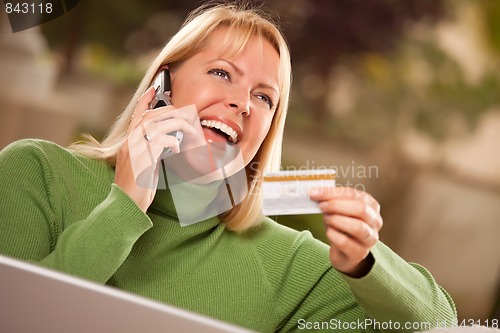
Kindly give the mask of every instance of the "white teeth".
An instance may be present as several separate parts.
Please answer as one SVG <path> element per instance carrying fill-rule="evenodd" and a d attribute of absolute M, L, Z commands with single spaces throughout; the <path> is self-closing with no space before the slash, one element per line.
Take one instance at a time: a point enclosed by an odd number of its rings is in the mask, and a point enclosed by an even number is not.
<path fill-rule="evenodd" d="M 227 125 L 219 121 L 207 120 L 202 120 L 201 123 L 202 126 L 210 128 L 214 128 L 218 129 L 229 136 L 234 144 L 237 140 L 237 136 L 238 136 L 236 131 Z"/>

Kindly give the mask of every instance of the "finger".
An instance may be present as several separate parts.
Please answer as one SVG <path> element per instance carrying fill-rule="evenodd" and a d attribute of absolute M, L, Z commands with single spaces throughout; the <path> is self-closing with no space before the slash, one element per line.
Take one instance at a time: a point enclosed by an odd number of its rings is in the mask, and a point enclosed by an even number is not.
<path fill-rule="evenodd" d="M 175 137 L 168 135 L 163 135 L 156 137 L 154 141 L 146 141 L 139 132 L 139 128 L 133 131 L 128 142 L 130 154 L 130 165 L 137 183 L 142 185 L 143 188 L 144 185 L 149 186 L 150 182 L 154 175 L 158 161 L 165 148 L 171 148 L 172 151 L 177 152 L 179 151 L 179 146 L 178 141 Z"/>
<path fill-rule="evenodd" d="M 329 200 L 320 202 L 318 206 L 324 214 L 334 214 L 347 216 L 356 218 L 360 219 L 364 221 L 370 226 L 374 228 L 378 231 L 382 226 L 382 220 L 380 214 L 378 214 L 374 208 L 364 202 L 360 200 L 349 200 L 339 199 L 337 200 Z"/>
<path fill-rule="evenodd" d="M 332 199 L 360 199 L 364 201 L 369 204 L 377 210 L 380 211 L 380 205 L 369 193 L 355 189 L 351 187 L 337 186 L 331 186 L 327 187 L 319 187 L 311 189 L 310 193 L 310 198 L 315 201 L 322 201 Z"/>
<path fill-rule="evenodd" d="M 140 148 L 142 152 L 151 152 L 153 160 L 152 163 L 156 165 L 158 158 L 165 148 L 173 148 L 174 151 L 178 151 L 178 147 L 179 143 L 176 137 L 172 135 L 169 135 L 165 133 L 161 133 L 154 136 L 150 136 L 150 141 L 143 140 L 147 144 L 145 145 L 141 144 L 144 142 L 141 142 Z"/>
<path fill-rule="evenodd" d="M 379 239 L 378 232 L 374 231 L 368 224 L 358 219 L 341 215 L 334 214 L 332 215 L 325 215 L 324 220 L 327 227 L 333 228 L 342 233 L 347 235 L 363 245 L 370 247 L 374 245 Z"/>
<path fill-rule="evenodd" d="M 360 200 L 330 200 L 326 201 L 323 201 L 318 204 L 318 206 L 324 214 L 335 214 L 347 216 L 356 218 L 362 220 L 372 227 L 377 231 L 381 229 L 382 225 L 382 218 L 378 212 L 372 207 L 364 202 Z"/>
<path fill-rule="evenodd" d="M 352 199 L 361 196 L 363 192 L 350 187 L 342 186 L 326 186 L 322 187 L 316 187 L 310 190 L 310 197 L 314 200 L 324 200 L 332 198 L 337 198 Z"/>
<path fill-rule="evenodd" d="M 141 115 L 136 123 L 136 127 L 141 124 L 148 128 L 147 133 L 148 137 L 161 133 L 168 133 L 180 130 L 187 134 L 195 134 L 199 131 L 201 131 L 201 126 L 195 106 L 189 106 L 178 109 L 171 105 L 169 106 L 162 107 L 155 109 L 147 110 Z M 159 127 L 154 124 L 160 124 L 160 127 Z"/>
<path fill-rule="evenodd" d="M 330 243 L 331 247 L 345 255 L 349 260 L 359 261 L 365 258 L 368 254 L 370 250 L 369 248 L 357 242 L 348 236 L 337 230 L 333 228 L 327 228 L 326 235 Z"/>
<path fill-rule="evenodd" d="M 143 123 L 147 135 L 153 139 L 157 136 L 163 134 L 167 134 L 176 131 L 182 131 L 185 133 L 196 134 L 197 132 L 196 128 L 183 119 L 168 119 L 160 122 L 156 122 L 152 120 Z"/>
<path fill-rule="evenodd" d="M 168 119 L 173 118 L 178 118 L 183 119 L 191 124 L 200 123 L 199 118 L 197 110 L 195 105 L 189 105 L 184 107 L 178 108 L 173 108 L 173 106 L 167 106 L 156 109 L 155 110 L 161 111 L 158 113 L 155 112 L 154 117 L 152 117 L 155 121 L 159 121 Z"/>
<path fill-rule="evenodd" d="M 156 135 L 152 135 L 150 131 L 149 133 L 143 123 L 131 132 L 128 138 L 127 143 L 131 165 L 135 176 L 141 173 L 146 169 L 156 165 L 160 155 L 165 147 L 173 148 L 174 151 L 178 150 L 178 142 L 177 138 L 166 133 L 160 133 Z"/>
<path fill-rule="evenodd" d="M 155 92 L 154 87 L 149 87 L 151 88 L 147 89 L 145 93 L 138 99 L 137 104 L 128 127 L 127 132 L 128 133 L 130 133 L 133 129 L 137 127 L 137 126 L 141 120 L 141 115 L 143 115 L 143 113 L 149 109 L 149 102 L 153 99 Z"/>
<path fill-rule="evenodd" d="M 154 143 L 157 144 L 160 148 L 160 155 L 166 147 L 171 149 L 173 153 L 177 153 L 180 151 L 179 142 L 175 136 L 164 134 L 158 137 L 156 142 Z"/>

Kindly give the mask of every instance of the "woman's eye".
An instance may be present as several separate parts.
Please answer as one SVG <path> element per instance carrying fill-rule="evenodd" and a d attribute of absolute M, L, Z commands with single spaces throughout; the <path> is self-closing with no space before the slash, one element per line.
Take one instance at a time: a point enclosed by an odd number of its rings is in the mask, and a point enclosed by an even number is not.
<path fill-rule="evenodd" d="M 207 72 L 210 74 L 218 76 L 225 79 L 230 80 L 231 78 L 230 74 L 226 70 L 218 68 L 214 68 L 216 69 L 211 69 Z"/>
<path fill-rule="evenodd" d="M 267 95 L 263 94 L 256 95 L 258 96 L 256 97 L 260 99 L 267 104 L 270 110 L 273 109 L 274 105 L 274 103 L 271 98 Z"/>

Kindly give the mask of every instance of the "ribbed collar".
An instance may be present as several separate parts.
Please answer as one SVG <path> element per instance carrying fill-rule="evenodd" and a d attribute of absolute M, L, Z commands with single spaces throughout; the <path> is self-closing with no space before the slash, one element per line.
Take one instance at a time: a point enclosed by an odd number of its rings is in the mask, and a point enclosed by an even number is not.
<path fill-rule="evenodd" d="M 213 201 L 216 197 L 222 182 L 216 182 L 206 185 L 199 185 L 187 182 L 179 181 L 172 181 L 169 176 L 169 187 L 166 189 L 158 189 L 154 199 L 148 211 L 154 214 L 166 217 L 175 221 L 180 224 L 179 217 L 185 222 L 187 220 L 193 220 L 197 222 L 190 222 L 182 228 L 206 229 L 214 227 L 221 222 L 217 216 L 207 218 L 206 208 L 213 204 Z M 202 216 L 205 218 L 198 218 Z"/>

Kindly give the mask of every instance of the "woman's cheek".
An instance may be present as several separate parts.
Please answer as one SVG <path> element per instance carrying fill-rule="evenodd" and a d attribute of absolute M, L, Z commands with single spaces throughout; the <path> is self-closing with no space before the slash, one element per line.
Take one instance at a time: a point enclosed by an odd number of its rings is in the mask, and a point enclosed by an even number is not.
<path fill-rule="evenodd" d="M 273 119 L 273 117 L 269 116 L 270 117 L 266 117 L 263 122 L 266 125 L 261 127 L 262 129 L 262 142 L 268 134 L 271 126 L 271 123 Z"/>

